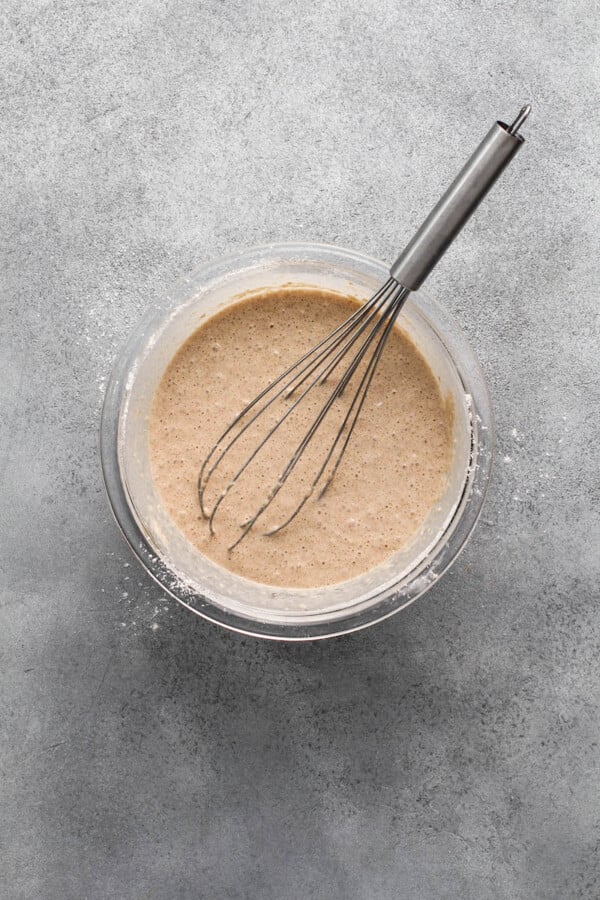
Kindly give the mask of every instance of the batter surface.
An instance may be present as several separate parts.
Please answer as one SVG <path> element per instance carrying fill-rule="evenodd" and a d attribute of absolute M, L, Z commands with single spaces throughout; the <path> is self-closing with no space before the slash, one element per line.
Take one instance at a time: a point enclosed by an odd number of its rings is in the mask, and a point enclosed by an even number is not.
<path fill-rule="evenodd" d="M 309 480 L 317 471 L 340 421 L 334 414 L 306 452 L 298 471 L 251 533 L 230 553 L 228 547 L 240 533 L 240 524 L 261 504 L 337 378 L 312 392 L 309 405 L 302 403 L 303 414 L 292 415 L 277 439 L 270 441 L 219 509 L 212 537 L 206 520 L 200 514 L 197 490 L 198 471 L 207 451 L 242 407 L 284 369 L 350 315 L 356 307 L 354 299 L 314 289 L 288 287 L 243 299 L 208 320 L 184 343 L 168 366 L 155 395 L 149 423 L 150 458 L 155 485 L 174 522 L 196 548 L 223 567 L 254 581 L 284 587 L 312 588 L 345 581 L 377 566 L 408 542 L 443 493 L 452 458 L 452 408 L 442 398 L 435 375 L 407 335 L 397 326 L 390 334 L 361 415 L 341 465 L 323 498 L 312 497 L 291 525 L 272 537 L 263 536 L 266 529 L 282 522 L 304 494 Z M 265 432 L 265 426 L 244 439 L 207 490 L 209 503 L 214 501 L 240 462 Z"/>

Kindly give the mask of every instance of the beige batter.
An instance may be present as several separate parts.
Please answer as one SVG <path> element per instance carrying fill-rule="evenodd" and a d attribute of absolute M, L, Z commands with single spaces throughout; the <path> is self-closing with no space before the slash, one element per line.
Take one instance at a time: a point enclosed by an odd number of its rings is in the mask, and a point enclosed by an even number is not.
<path fill-rule="evenodd" d="M 226 549 L 240 535 L 240 525 L 260 504 L 275 483 L 287 460 L 341 372 L 315 391 L 263 452 L 223 503 L 215 520 L 216 534 L 211 537 L 206 519 L 201 518 L 197 492 L 198 471 L 207 451 L 240 409 L 284 368 L 344 320 L 357 306 L 352 298 L 308 288 L 289 287 L 244 299 L 207 321 L 181 347 L 169 365 L 157 389 L 149 424 L 150 457 L 156 487 L 176 525 L 205 556 L 243 577 L 271 585 L 309 588 L 342 582 L 375 567 L 408 542 L 443 493 L 452 457 L 452 407 L 442 398 L 435 376 L 413 343 L 398 326 L 391 332 L 360 418 L 341 465 L 323 498 L 312 497 L 292 524 L 272 538 L 263 532 L 284 520 L 304 494 L 310 479 L 317 471 L 350 398 L 351 392 L 308 448 L 297 473 L 244 541 L 233 552 Z M 209 487 L 208 500 L 213 502 L 248 451 L 265 432 L 265 427 L 251 432 Z M 280 415 L 291 403 L 290 399 L 276 409 Z"/>

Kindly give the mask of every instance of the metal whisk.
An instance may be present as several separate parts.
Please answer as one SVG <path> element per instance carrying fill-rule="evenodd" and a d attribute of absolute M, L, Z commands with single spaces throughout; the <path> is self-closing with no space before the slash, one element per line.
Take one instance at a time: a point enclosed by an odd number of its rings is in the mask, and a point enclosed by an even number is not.
<path fill-rule="evenodd" d="M 418 289 L 525 140 L 518 131 L 530 113 L 531 105 L 525 105 L 511 125 L 496 122 L 391 268 L 390 277 L 375 294 L 332 332 L 283 372 L 242 409 L 212 447 L 203 462 L 198 479 L 199 506 L 213 533 L 215 517 L 225 498 L 263 448 L 315 387 L 324 384 L 345 359 L 346 366 L 281 473 L 254 514 L 241 524 L 241 533 L 229 549 L 233 550 L 248 534 L 285 485 L 320 427 L 357 372 L 358 384 L 349 402 L 341 423 L 307 491 L 284 521 L 265 534 L 272 535 L 288 526 L 317 491 L 319 498 L 325 492 L 336 474 L 358 420 L 389 334 L 409 293 Z M 210 509 L 206 509 L 206 489 L 212 477 L 237 442 L 277 400 L 291 400 L 227 483 Z"/>

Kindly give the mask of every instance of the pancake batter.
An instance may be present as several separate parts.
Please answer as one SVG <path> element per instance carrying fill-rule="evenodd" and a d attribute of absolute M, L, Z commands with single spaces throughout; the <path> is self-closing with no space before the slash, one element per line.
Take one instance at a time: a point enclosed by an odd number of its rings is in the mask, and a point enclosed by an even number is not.
<path fill-rule="evenodd" d="M 240 533 L 240 523 L 260 506 L 331 387 L 335 379 L 310 394 L 310 404 L 269 443 L 220 508 L 215 523 L 216 534 L 211 537 L 206 519 L 201 518 L 197 492 L 198 469 L 211 446 L 242 407 L 276 376 L 351 314 L 357 306 L 354 298 L 310 288 L 286 287 L 243 299 L 208 320 L 180 348 L 166 370 L 155 395 L 149 425 L 150 458 L 155 485 L 174 522 L 194 546 L 222 567 L 254 581 L 285 587 L 312 588 L 348 580 L 380 564 L 409 541 L 443 493 L 452 459 L 452 407 L 442 399 L 435 375 L 407 335 L 397 326 L 390 334 L 356 428 L 333 482 L 321 500 L 313 496 L 292 524 L 273 537 L 264 536 L 265 530 L 283 521 L 305 492 L 307 483 L 316 472 L 341 420 L 333 415 L 306 452 L 299 470 L 255 528 L 232 553 L 227 548 Z M 259 438 L 256 431 L 237 447 L 225 473 L 210 486 L 212 502 Z"/>

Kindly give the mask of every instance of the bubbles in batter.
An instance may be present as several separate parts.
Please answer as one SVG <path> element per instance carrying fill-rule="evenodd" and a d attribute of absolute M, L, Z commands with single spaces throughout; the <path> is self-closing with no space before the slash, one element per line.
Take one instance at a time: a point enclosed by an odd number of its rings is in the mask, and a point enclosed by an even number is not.
<path fill-rule="evenodd" d="M 197 490 L 199 468 L 210 447 L 241 408 L 283 370 L 355 311 L 357 300 L 317 289 L 287 287 L 252 296 L 229 307 L 207 321 L 184 343 L 168 366 L 156 392 L 149 424 L 150 459 L 156 488 L 176 525 L 199 551 L 228 570 L 258 582 L 284 587 L 316 587 L 348 580 L 380 564 L 409 541 L 443 493 L 452 459 L 452 408 L 441 396 L 438 383 L 427 363 L 400 326 L 392 329 L 356 428 L 337 474 L 322 499 L 313 496 L 288 528 L 269 538 L 263 533 L 284 521 L 310 485 L 338 428 L 345 407 L 333 410 L 303 455 L 301 464 L 264 516 L 232 553 L 227 549 L 240 533 L 240 525 L 260 507 L 343 368 L 332 376 L 333 380 L 313 391 L 266 446 L 220 506 L 213 536 L 200 512 Z M 244 436 L 211 483 L 209 500 L 213 503 L 226 483 L 268 428 L 269 421 L 261 421 L 260 430 Z"/>

